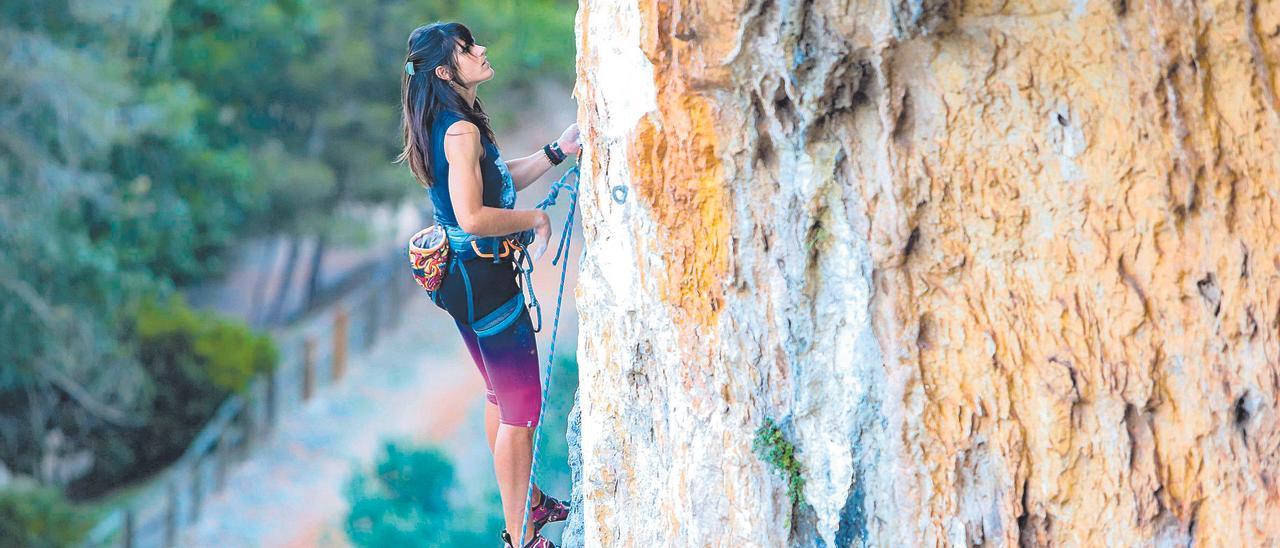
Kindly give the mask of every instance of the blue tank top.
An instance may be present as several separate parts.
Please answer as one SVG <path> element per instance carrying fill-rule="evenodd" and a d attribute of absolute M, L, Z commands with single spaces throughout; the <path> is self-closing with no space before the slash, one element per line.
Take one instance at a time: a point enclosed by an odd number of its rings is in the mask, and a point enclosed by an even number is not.
<path fill-rule="evenodd" d="M 431 128 L 431 167 L 434 180 L 429 192 L 434 208 L 435 221 L 445 227 L 453 244 L 468 235 L 459 228 L 449 192 L 449 165 L 444 152 L 444 135 L 453 123 L 467 119 L 456 112 L 445 110 L 438 115 Z M 516 201 L 516 191 L 510 174 L 497 146 L 481 132 L 483 155 L 479 160 L 483 187 L 482 202 L 484 206 L 508 209 L 512 209 Z"/>

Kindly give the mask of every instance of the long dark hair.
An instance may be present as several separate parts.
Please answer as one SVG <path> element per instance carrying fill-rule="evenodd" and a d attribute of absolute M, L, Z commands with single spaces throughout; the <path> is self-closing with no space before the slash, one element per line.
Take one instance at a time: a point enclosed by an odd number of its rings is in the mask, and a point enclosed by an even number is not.
<path fill-rule="evenodd" d="M 459 23 L 436 22 L 416 28 L 410 35 L 408 41 L 406 63 L 412 63 L 414 74 L 410 75 L 402 66 L 402 120 L 405 139 L 404 148 L 396 162 L 407 162 L 419 184 L 429 189 L 434 183 L 430 156 L 430 128 L 440 113 L 447 110 L 455 111 L 477 126 L 490 141 L 497 143 L 488 120 L 478 97 L 474 107 L 464 104 L 464 100 L 447 82 L 436 75 L 436 66 L 444 66 L 456 81 L 458 73 L 455 47 L 460 40 L 465 52 L 475 44 L 470 29 Z M 458 81 L 462 86 L 469 83 Z"/>

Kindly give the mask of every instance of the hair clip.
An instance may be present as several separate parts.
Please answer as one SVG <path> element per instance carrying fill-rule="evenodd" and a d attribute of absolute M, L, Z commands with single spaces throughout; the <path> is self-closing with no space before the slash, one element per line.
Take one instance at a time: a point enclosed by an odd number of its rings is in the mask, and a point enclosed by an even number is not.
<path fill-rule="evenodd" d="M 412 77 L 415 73 L 412 60 L 405 63 L 405 72 Z"/>

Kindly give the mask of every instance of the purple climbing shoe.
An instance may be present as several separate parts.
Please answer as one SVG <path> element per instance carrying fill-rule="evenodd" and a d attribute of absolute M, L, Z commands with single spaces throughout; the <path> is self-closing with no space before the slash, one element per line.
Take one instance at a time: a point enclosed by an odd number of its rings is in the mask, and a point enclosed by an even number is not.
<path fill-rule="evenodd" d="M 562 502 L 545 494 L 545 491 L 542 495 L 542 500 L 530 510 L 530 519 L 533 524 L 534 530 L 537 531 L 547 524 L 566 520 L 569 514 L 570 507 Z"/>
<path fill-rule="evenodd" d="M 523 548 L 557 548 L 552 542 L 538 534 L 536 532 L 533 538 L 523 545 Z M 504 529 L 501 534 L 504 544 L 504 548 L 513 548 L 514 544 L 513 540 L 506 530 Z"/>

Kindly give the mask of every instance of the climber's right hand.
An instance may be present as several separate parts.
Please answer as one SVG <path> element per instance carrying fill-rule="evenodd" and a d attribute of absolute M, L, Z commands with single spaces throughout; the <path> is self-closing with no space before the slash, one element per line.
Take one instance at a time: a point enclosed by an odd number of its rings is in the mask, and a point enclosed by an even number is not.
<path fill-rule="evenodd" d="M 533 228 L 534 232 L 534 241 L 530 250 L 531 257 L 536 262 L 546 250 L 551 236 L 551 229 L 549 217 L 544 211 L 539 210 L 536 223 Z"/>

